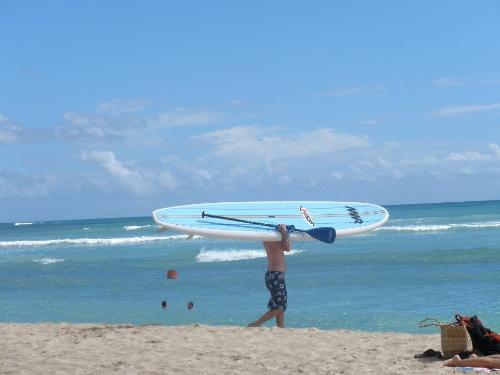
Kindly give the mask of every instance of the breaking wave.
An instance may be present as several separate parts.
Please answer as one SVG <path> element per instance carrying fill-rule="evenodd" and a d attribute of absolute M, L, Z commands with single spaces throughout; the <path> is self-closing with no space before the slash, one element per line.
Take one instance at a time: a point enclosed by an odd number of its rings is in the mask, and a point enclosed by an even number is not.
<path fill-rule="evenodd" d="M 39 259 L 33 259 L 33 262 L 38 263 L 44 265 L 53 264 L 55 263 L 64 262 L 64 259 L 46 258 L 43 258 Z"/>
<path fill-rule="evenodd" d="M 234 249 L 220 250 L 206 250 L 202 249 L 200 253 L 195 257 L 196 261 L 201 263 L 218 262 L 227 262 L 267 257 L 264 250 L 255 250 L 251 249 L 239 250 Z M 292 250 L 288 253 L 284 253 L 287 255 L 291 255 L 298 254 L 303 252 L 303 250 Z"/>
<path fill-rule="evenodd" d="M 386 226 L 376 229 L 376 231 L 382 231 L 415 232 L 430 232 L 443 231 L 455 229 L 483 229 L 500 228 L 500 222 L 485 222 L 481 223 L 473 223 L 451 224 L 422 225 L 391 226 Z"/>
<path fill-rule="evenodd" d="M 128 226 L 124 226 L 123 229 L 128 231 L 141 229 L 144 228 L 150 227 L 152 225 L 141 225 L 143 226 L 137 225 L 130 225 Z"/>
<path fill-rule="evenodd" d="M 87 238 L 65 239 L 34 240 L 0 241 L 0 247 L 32 247 L 56 245 L 101 245 L 108 246 L 134 244 L 160 241 L 183 240 L 191 237 L 187 235 L 176 235 L 172 236 L 150 236 L 130 237 L 108 238 Z M 200 236 L 193 236 L 194 239 L 203 238 Z"/>

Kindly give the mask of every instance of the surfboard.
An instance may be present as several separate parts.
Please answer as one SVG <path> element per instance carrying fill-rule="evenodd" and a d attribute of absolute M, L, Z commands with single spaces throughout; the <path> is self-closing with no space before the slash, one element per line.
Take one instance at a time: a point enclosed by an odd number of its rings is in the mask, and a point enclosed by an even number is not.
<path fill-rule="evenodd" d="M 372 230 L 384 224 L 390 218 L 387 210 L 381 206 L 367 203 L 351 202 L 311 201 L 266 201 L 264 202 L 229 202 L 194 204 L 169 207 L 155 210 L 152 214 L 154 221 L 162 227 L 190 235 L 197 235 L 224 239 L 270 241 L 281 241 L 281 235 L 274 227 L 282 222 L 288 226 L 293 225 L 298 231 L 290 231 L 290 237 L 291 241 L 302 240 L 311 240 L 315 239 L 305 232 L 314 228 L 331 227 L 335 228 L 337 237 L 351 236 Z M 258 222 L 269 226 L 254 224 L 248 222 Z M 246 222 L 232 221 L 231 219 L 241 220 Z"/>

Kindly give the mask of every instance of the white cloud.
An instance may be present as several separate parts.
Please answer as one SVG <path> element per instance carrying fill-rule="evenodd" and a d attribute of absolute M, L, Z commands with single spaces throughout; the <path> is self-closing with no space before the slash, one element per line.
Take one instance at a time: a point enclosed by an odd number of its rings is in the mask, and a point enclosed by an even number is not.
<path fill-rule="evenodd" d="M 235 99 L 230 101 L 230 104 L 235 105 L 240 105 L 245 104 L 249 101 L 242 99 Z"/>
<path fill-rule="evenodd" d="M 212 112 L 204 110 L 197 110 L 182 108 L 177 108 L 175 111 L 162 113 L 148 120 L 147 123 L 153 126 L 164 128 L 164 127 L 168 127 L 192 125 L 203 125 L 216 123 L 222 121 L 225 117 L 222 113 Z"/>
<path fill-rule="evenodd" d="M 102 102 L 96 107 L 99 112 L 110 113 L 130 113 L 142 111 L 147 105 L 147 101 L 142 99 L 127 100 L 123 99 L 115 99 L 110 101 Z"/>
<path fill-rule="evenodd" d="M 468 114 L 480 112 L 491 111 L 496 109 L 500 109 L 500 103 L 492 103 L 494 104 L 474 105 L 470 105 L 451 107 L 446 107 L 438 110 L 432 113 L 433 116 L 438 117 L 451 117 Z"/>
<path fill-rule="evenodd" d="M 139 175 L 135 172 L 132 172 L 116 159 L 116 156 L 113 152 L 105 150 L 101 151 L 94 150 L 89 152 L 87 151 L 82 154 L 83 160 L 89 160 L 98 162 L 101 166 L 105 168 L 112 175 L 121 178 L 132 178 Z"/>
<path fill-rule="evenodd" d="M 24 128 L 0 113 L 0 143 L 8 143 L 42 141 L 81 142 L 97 142 L 101 143 L 122 142 L 130 142 L 136 144 L 156 144 L 162 141 L 165 134 L 163 130 L 178 127 L 215 124 L 227 120 L 226 114 L 219 112 L 214 112 L 203 109 L 178 108 L 174 110 L 153 115 L 147 115 L 141 112 L 145 109 L 147 101 L 139 99 L 135 100 L 116 99 L 98 104 L 96 111 L 89 113 L 79 113 L 71 111 L 64 112 L 60 123 L 49 127 L 41 128 Z"/>
<path fill-rule="evenodd" d="M 139 195 L 144 195 L 156 191 L 160 188 L 175 188 L 178 184 L 177 179 L 166 170 L 157 170 L 149 169 L 135 170 L 118 160 L 114 152 L 107 150 L 82 151 L 82 160 L 95 162 L 100 166 L 108 173 L 108 177 L 114 182 L 122 186 L 132 193 Z"/>
<path fill-rule="evenodd" d="M 376 120 L 364 120 L 357 122 L 356 125 L 362 125 L 360 126 L 369 125 L 374 125 L 378 123 L 380 121 Z"/>
<path fill-rule="evenodd" d="M 493 154 L 496 158 L 500 158 L 500 148 L 497 144 L 493 143 L 491 143 L 490 142 L 489 147 L 493 153 Z"/>
<path fill-rule="evenodd" d="M 323 128 L 306 133 L 294 135 L 284 135 L 276 134 L 276 129 L 266 129 L 254 126 L 236 127 L 214 131 L 193 137 L 194 140 L 210 147 L 213 154 L 220 156 L 257 161 L 264 161 L 308 157 L 332 153 L 352 148 L 365 147 L 370 147 L 368 137 L 361 135 L 355 135 L 337 132 L 331 129 Z"/>
<path fill-rule="evenodd" d="M 292 179 L 289 175 L 282 175 L 278 177 L 278 183 L 282 185 L 286 186 L 291 184 L 293 180 Z"/>
<path fill-rule="evenodd" d="M 365 86 L 363 87 L 357 87 L 342 89 L 326 93 L 325 95 L 328 96 L 339 97 L 356 95 L 361 94 L 374 94 L 383 92 L 386 88 L 382 86 Z"/>
<path fill-rule="evenodd" d="M 435 150 L 442 149 L 445 145 L 434 146 L 426 151 L 427 155 L 423 154 L 419 154 L 417 150 L 410 150 L 411 158 L 402 158 L 400 163 L 397 160 L 398 154 L 391 155 L 392 162 L 396 165 L 399 163 L 400 169 L 404 171 L 405 175 L 422 176 L 429 175 L 439 179 L 446 179 L 452 176 L 488 175 L 493 176 L 498 176 L 500 163 L 500 147 L 494 143 L 489 143 L 489 152 L 483 151 L 449 151 L 443 155 L 439 155 Z M 448 145 L 447 148 L 451 147 L 453 145 Z M 435 152 L 434 156 L 431 152 Z"/>
<path fill-rule="evenodd" d="M 490 154 L 486 154 L 475 151 L 469 151 L 460 153 L 458 152 L 451 152 L 442 160 L 447 161 L 451 161 L 474 162 L 487 162 L 496 160 L 500 159 L 500 147 L 495 143 L 489 143 L 488 146 L 491 152 Z"/>
<path fill-rule="evenodd" d="M 148 188 L 146 182 L 141 174 L 126 167 L 121 162 L 117 160 L 116 156 L 113 152 L 106 150 L 96 150 L 92 151 L 84 151 L 82 154 L 82 159 L 86 161 L 94 161 L 107 171 L 112 178 L 118 179 L 121 183 L 132 191 L 139 194 L 147 192 Z"/>
<path fill-rule="evenodd" d="M 476 173 L 470 168 L 459 168 L 457 172 L 457 174 L 469 176 L 473 175 Z"/>
<path fill-rule="evenodd" d="M 201 168 L 203 169 L 197 168 L 193 168 L 192 170 L 191 168 L 191 173 L 199 180 L 212 180 L 214 176 L 214 173 L 211 171 L 207 169 Z"/>
<path fill-rule="evenodd" d="M 496 84 L 500 84 L 500 74 L 492 74 L 490 75 L 486 75 L 469 78 L 444 77 L 438 78 L 434 80 L 433 84 L 438 87 L 460 86 L 469 85 L 475 85 Z"/>
<path fill-rule="evenodd" d="M 377 156 L 369 160 L 364 160 L 360 161 L 357 165 L 353 165 L 353 170 L 360 176 L 358 176 L 361 180 L 361 176 L 369 180 L 375 180 L 375 176 L 389 176 L 393 178 L 398 179 L 402 178 L 403 176 L 402 172 L 394 165 L 397 163 L 390 162 L 385 158 L 381 156 Z"/>
<path fill-rule="evenodd" d="M 23 134 L 23 128 L 13 122 L 6 117 L 0 114 L 0 143 L 14 143 L 19 141 Z"/>
<path fill-rule="evenodd" d="M 433 156 L 426 156 L 422 158 L 423 163 L 428 164 L 433 164 L 438 162 L 439 161 L 437 157 Z"/>
<path fill-rule="evenodd" d="M 57 139 L 68 141 L 92 141 L 105 142 L 120 141 L 128 139 L 135 139 L 144 127 L 143 121 L 129 115 L 113 116 L 114 115 L 83 114 L 79 114 L 72 112 L 65 112 L 63 115 L 64 123 L 51 129 L 54 135 Z"/>
<path fill-rule="evenodd" d="M 179 178 L 187 185 L 197 185 L 206 186 L 206 184 L 217 184 L 217 178 L 221 177 L 217 166 L 213 165 L 206 166 L 197 158 L 190 162 L 191 161 L 184 160 L 178 156 L 172 155 L 173 156 L 163 157 L 161 160 L 162 165 L 171 169 L 175 170 L 176 176 L 183 176 Z"/>
<path fill-rule="evenodd" d="M 331 176 L 335 178 L 337 180 L 342 180 L 344 176 L 343 175 L 341 172 L 336 171 L 332 171 L 331 174 Z"/>
<path fill-rule="evenodd" d="M 447 155 L 444 160 L 451 161 L 488 161 L 492 159 L 492 155 L 487 155 L 474 151 L 470 152 L 459 153 L 453 152 Z"/>
<path fill-rule="evenodd" d="M 440 77 L 442 78 L 438 78 L 433 81 L 434 86 L 441 87 L 453 86 L 462 84 L 463 80 L 455 78 L 447 77 Z"/>
<path fill-rule="evenodd" d="M 488 147 L 491 152 L 467 151 L 449 151 L 445 156 L 433 155 L 418 155 L 414 149 L 410 153 L 414 158 L 402 158 L 401 163 L 409 168 L 413 166 L 421 166 L 428 169 L 447 168 L 453 168 L 453 164 L 458 164 L 463 166 L 466 163 L 474 163 L 474 167 L 479 171 L 480 166 L 491 167 L 500 159 L 500 148 L 496 143 L 490 143 Z M 436 149 L 444 147 L 444 145 L 434 146 Z"/>
<path fill-rule="evenodd" d="M 201 110 L 185 109 L 181 108 L 170 112 L 166 112 L 152 117 L 133 115 L 129 113 L 140 109 L 141 103 L 125 103 L 112 101 L 107 103 L 100 103 L 100 113 L 88 114 L 79 114 L 72 112 L 67 112 L 63 114 L 64 123 L 51 129 L 53 133 L 59 140 L 72 141 L 84 141 L 111 142 L 128 141 L 136 143 L 152 143 L 159 142 L 159 138 L 163 129 L 185 126 L 212 124 L 224 120 L 224 114 Z"/>
<path fill-rule="evenodd" d="M 177 178 L 169 171 L 164 169 L 156 168 L 152 168 L 139 172 L 144 181 L 147 186 L 147 191 L 154 191 L 163 190 L 163 188 L 170 189 L 174 189 L 179 186 L 179 182 Z"/>
<path fill-rule="evenodd" d="M 253 173 L 252 172 L 247 166 L 238 165 L 234 167 L 233 167 L 228 170 L 228 174 L 233 177 L 237 178 L 246 177 Z"/>
<path fill-rule="evenodd" d="M 46 197 L 62 186 L 62 178 L 56 175 L 50 174 L 41 174 L 35 173 L 33 174 L 2 170 L 0 168 L 0 199 L 16 198 L 20 197 L 25 198 L 35 198 Z"/>

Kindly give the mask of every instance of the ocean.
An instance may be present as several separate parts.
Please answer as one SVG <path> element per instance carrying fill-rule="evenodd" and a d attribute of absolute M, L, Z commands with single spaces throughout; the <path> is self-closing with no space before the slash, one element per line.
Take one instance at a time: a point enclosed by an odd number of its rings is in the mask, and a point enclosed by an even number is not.
<path fill-rule="evenodd" d="M 0 322 L 20 322 L 119 323 L 181 325 L 192 324 L 245 326 L 265 312 L 269 296 L 264 284 L 266 260 L 261 243 L 198 238 L 188 239 L 182 234 L 159 230 L 150 217 L 10 223 L 0 223 Z M 430 316 L 444 322 L 453 322 L 455 314 L 478 315 L 487 327 L 500 332 L 500 201 L 471 202 L 385 206 L 391 217 L 383 227 L 366 234 L 339 239 L 331 245 L 315 241 L 293 243 L 293 252 L 286 256 L 287 266 L 288 309 L 285 322 L 288 327 L 316 327 L 322 329 L 346 329 L 384 332 L 437 333 L 437 328 L 420 329 L 417 322 Z M 178 270 L 178 279 L 168 279 L 165 274 L 170 269 Z M 186 308 L 189 302 L 193 302 L 193 309 Z M 166 301 L 167 307 L 163 310 L 161 301 Z"/>

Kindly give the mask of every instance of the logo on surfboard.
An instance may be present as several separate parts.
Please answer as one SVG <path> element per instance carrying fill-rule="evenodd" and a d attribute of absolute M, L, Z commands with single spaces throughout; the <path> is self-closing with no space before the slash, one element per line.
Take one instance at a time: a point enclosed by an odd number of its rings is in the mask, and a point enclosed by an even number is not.
<path fill-rule="evenodd" d="M 349 215 L 353 219 L 355 224 L 362 224 L 363 222 L 363 220 L 360 215 L 356 209 L 356 208 L 349 206 L 345 206 Z"/>
<path fill-rule="evenodd" d="M 304 219 L 309 225 L 314 227 L 314 221 L 306 207 L 300 206 L 299 210 L 302 215 Z"/>

